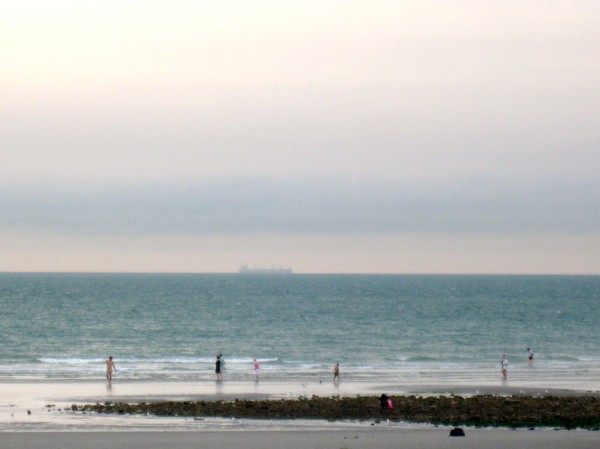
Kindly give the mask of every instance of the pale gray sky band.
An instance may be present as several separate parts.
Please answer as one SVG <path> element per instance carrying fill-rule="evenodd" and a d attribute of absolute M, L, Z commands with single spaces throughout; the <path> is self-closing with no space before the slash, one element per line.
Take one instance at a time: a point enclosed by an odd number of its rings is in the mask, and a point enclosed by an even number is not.
<path fill-rule="evenodd" d="M 175 234 L 213 233 L 222 234 L 256 233 L 261 234 L 275 233 L 306 234 L 350 233 L 373 234 L 379 233 L 427 231 L 461 233 L 478 232 L 593 232 L 600 228 L 600 196 L 592 193 L 600 191 L 600 180 L 594 179 L 573 179 L 559 184 L 553 179 L 517 180 L 506 182 L 493 179 L 473 179 L 449 184 L 445 182 L 418 184 L 404 182 L 346 182 L 323 179 L 305 181 L 301 180 L 225 179 L 218 181 L 166 185 L 157 183 L 147 185 L 90 187 L 81 184 L 31 187 L 17 190 L 4 185 L 0 205 L 3 211 L 0 226 L 85 236 Z"/>

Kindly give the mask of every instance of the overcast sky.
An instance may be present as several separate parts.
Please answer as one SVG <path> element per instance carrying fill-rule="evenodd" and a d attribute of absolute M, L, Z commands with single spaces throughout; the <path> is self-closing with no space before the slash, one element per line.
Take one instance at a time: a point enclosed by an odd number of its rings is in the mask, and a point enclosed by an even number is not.
<path fill-rule="evenodd" d="M 600 273 L 600 3 L 596 1 L 310 1 L 85 1 L 0 1 L 0 271 L 234 272 L 241 266 L 290 266 L 297 272 L 386 273 Z"/>

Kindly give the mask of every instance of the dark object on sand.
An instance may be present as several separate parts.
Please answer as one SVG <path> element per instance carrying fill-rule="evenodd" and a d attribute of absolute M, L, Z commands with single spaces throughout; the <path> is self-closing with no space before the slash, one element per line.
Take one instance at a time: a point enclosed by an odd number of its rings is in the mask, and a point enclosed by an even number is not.
<path fill-rule="evenodd" d="M 464 437 L 465 435 L 465 434 L 462 428 L 455 428 L 450 431 L 450 436 L 453 437 Z"/>

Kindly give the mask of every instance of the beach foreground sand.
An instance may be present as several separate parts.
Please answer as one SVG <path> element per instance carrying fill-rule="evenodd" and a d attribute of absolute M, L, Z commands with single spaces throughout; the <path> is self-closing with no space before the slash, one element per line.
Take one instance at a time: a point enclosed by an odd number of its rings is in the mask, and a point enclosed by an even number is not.
<path fill-rule="evenodd" d="M 584 449 L 600 447 L 600 433 L 588 431 L 557 431 L 548 429 L 531 431 L 524 430 L 488 429 L 473 429 L 465 428 L 466 437 L 450 437 L 448 428 L 433 428 L 429 429 L 385 429 L 340 431 L 332 430 L 311 432 L 291 431 L 251 431 L 207 432 L 92 432 L 4 433 L 0 434 L 0 446 L 4 449 L 47 449 L 51 448 L 138 449 L 170 448 L 175 449 L 323 449 L 416 449 L 430 448 L 491 449 L 495 448 L 510 449 L 514 448 L 543 449 Z"/>

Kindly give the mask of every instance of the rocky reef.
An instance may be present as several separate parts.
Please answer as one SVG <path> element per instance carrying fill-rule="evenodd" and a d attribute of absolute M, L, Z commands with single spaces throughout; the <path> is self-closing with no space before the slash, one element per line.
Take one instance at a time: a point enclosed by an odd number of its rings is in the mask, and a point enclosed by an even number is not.
<path fill-rule="evenodd" d="M 452 395 L 431 397 L 409 396 L 392 397 L 393 409 L 382 408 L 379 397 L 320 397 L 272 400 L 196 401 L 167 401 L 148 403 L 112 403 L 79 405 L 75 404 L 70 408 L 74 412 L 91 412 L 113 414 L 147 414 L 161 416 L 246 418 L 251 419 L 314 419 L 337 420 L 385 420 L 450 425 L 518 427 L 537 427 L 580 428 L 600 431 L 600 397 L 590 396 L 562 397 L 549 396 L 543 397 L 480 395 L 465 397 Z"/>

